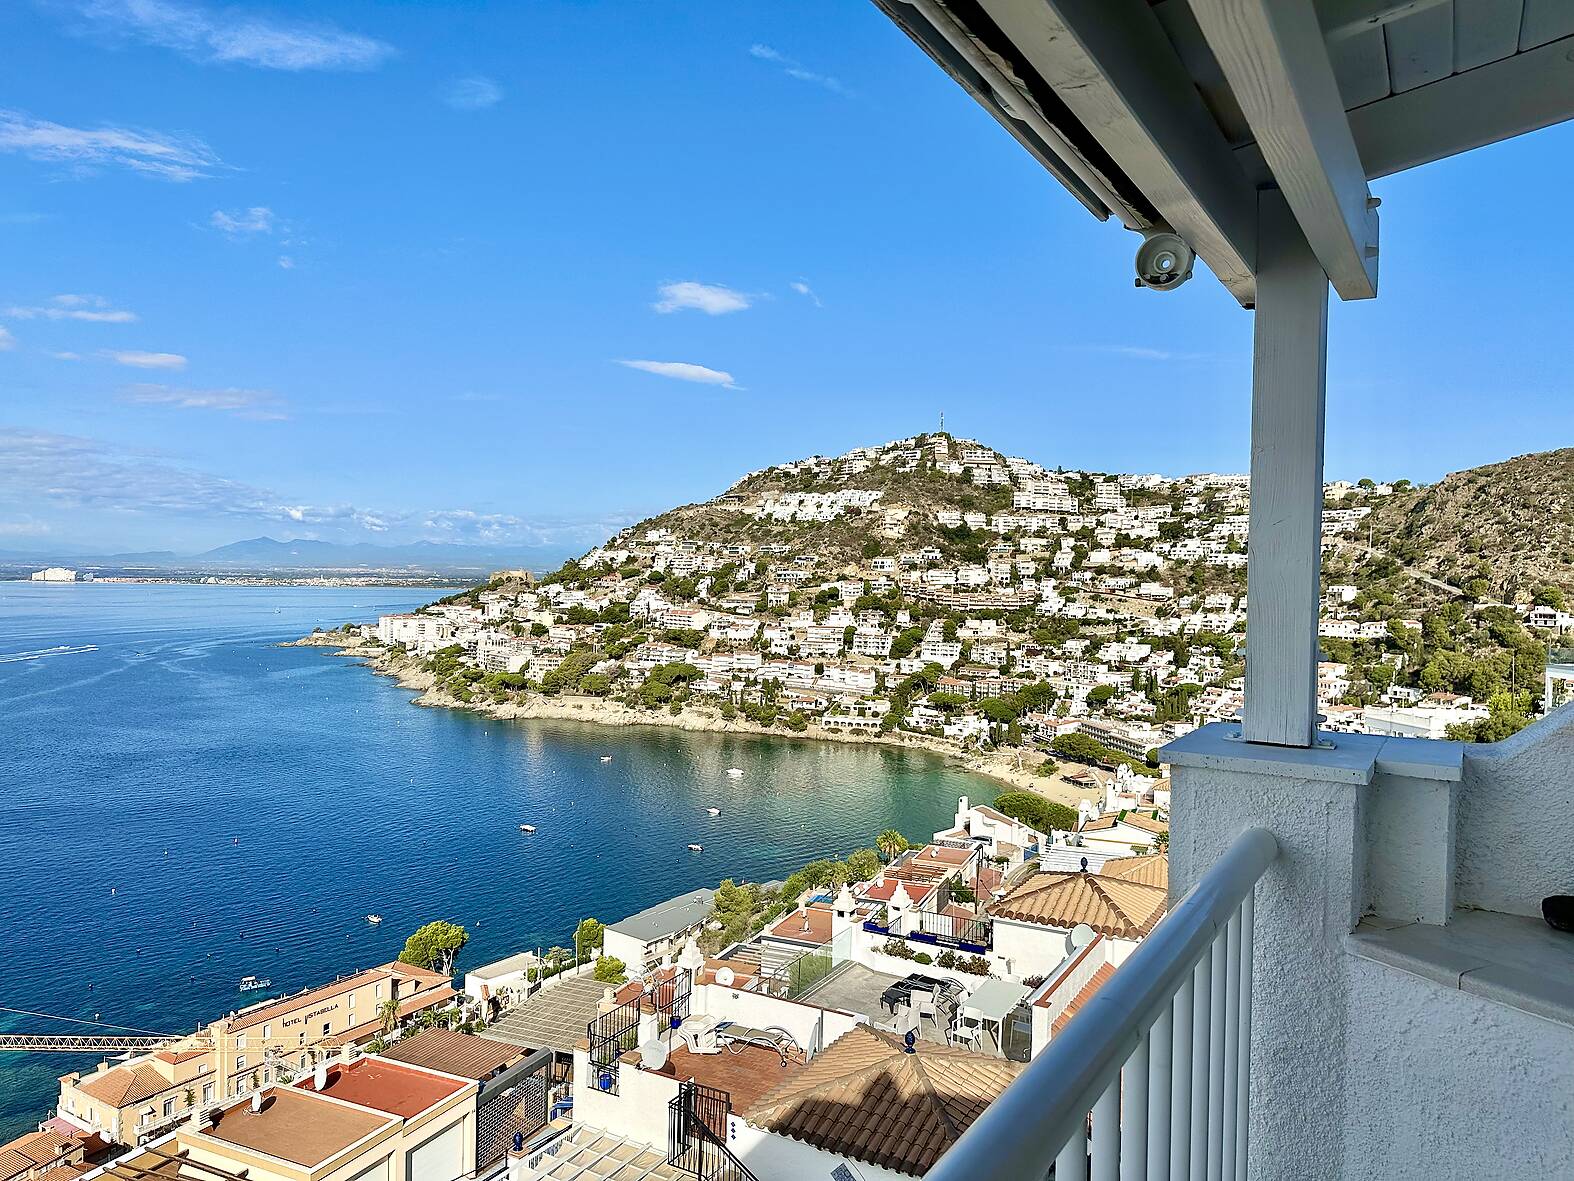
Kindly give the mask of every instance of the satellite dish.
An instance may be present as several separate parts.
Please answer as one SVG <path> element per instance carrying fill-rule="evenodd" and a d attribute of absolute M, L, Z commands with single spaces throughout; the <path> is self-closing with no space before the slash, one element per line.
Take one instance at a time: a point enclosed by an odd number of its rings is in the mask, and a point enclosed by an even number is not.
<path fill-rule="evenodd" d="M 1092 927 L 1084 923 L 1079 923 L 1071 930 L 1069 938 L 1073 949 L 1080 950 L 1093 942 L 1098 935 Z"/>
<path fill-rule="evenodd" d="M 715 981 L 719 986 L 728 987 L 734 984 L 736 977 L 734 971 L 729 967 L 724 966 L 716 970 Z"/>

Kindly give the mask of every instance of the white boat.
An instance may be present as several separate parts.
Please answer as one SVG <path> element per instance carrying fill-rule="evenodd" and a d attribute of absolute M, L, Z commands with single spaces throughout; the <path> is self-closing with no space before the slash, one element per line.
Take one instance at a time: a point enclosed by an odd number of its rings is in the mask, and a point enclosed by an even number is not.
<path fill-rule="evenodd" d="M 734 767 L 726 769 L 726 776 L 733 778 L 741 778 L 744 774 L 744 770 Z"/>
<path fill-rule="evenodd" d="M 254 975 L 247 975 L 241 979 L 238 985 L 238 990 L 244 992 L 263 989 L 271 986 L 271 978 L 260 978 Z"/>
<path fill-rule="evenodd" d="M 382 915 L 373 913 L 365 915 L 365 919 L 369 924 L 376 925 L 380 924 L 383 920 Z"/>
<path fill-rule="evenodd" d="M 715 807 L 711 807 L 706 810 L 710 816 L 716 816 L 720 814 L 720 809 Z"/>
<path fill-rule="evenodd" d="M 600 762 L 605 763 L 609 763 L 613 761 L 612 756 L 608 755 L 604 755 L 600 757 Z"/>
<path fill-rule="evenodd" d="M 690 843 L 688 846 L 689 851 L 698 852 L 702 851 L 703 847 L 701 844 L 695 843 Z"/>
<path fill-rule="evenodd" d="M 519 831 L 526 833 L 534 833 L 536 829 L 535 825 L 525 824 L 519 824 Z"/>

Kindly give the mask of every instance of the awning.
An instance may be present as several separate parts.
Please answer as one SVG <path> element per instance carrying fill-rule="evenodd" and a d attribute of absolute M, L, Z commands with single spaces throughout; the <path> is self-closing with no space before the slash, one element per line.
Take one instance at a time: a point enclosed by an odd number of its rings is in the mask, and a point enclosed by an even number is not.
<path fill-rule="evenodd" d="M 964 1013 L 970 1013 L 988 1021 L 1001 1023 L 1030 992 L 1028 986 L 997 979 L 989 979 L 984 982 L 974 994 L 961 1002 L 961 1008 Z"/>

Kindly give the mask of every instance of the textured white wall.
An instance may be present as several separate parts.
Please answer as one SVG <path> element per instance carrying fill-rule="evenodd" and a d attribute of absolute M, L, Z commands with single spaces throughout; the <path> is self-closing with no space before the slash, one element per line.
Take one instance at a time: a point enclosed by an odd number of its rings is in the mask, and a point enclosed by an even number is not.
<path fill-rule="evenodd" d="M 1457 901 L 1460 906 L 1539 917 L 1541 898 L 1554 893 L 1574 893 L 1574 703 L 1570 703 L 1505 741 L 1496 744 L 1467 746 L 1458 810 Z"/>

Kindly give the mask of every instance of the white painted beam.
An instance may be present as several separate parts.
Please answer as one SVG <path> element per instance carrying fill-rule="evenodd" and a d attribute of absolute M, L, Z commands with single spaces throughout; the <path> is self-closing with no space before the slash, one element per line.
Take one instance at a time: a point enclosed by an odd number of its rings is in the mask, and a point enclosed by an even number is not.
<path fill-rule="evenodd" d="M 1256 195 L 1147 0 L 979 0 L 982 7 L 1105 150 L 1240 302 L 1250 305 L 1255 297 Z"/>
<path fill-rule="evenodd" d="M 1366 176 L 1373 178 L 1387 175 L 1574 118 L 1574 37 L 1568 37 L 1349 111 L 1349 122 Z"/>
<path fill-rule="evenodd" d="M 1334 288 L 1345 299 L 1373 298 L 1377 292 L 1378 221 L 1366 183 L 1366 175 L 1345 114 L 1315 9 L 1309 0 L 1190 0 L 1193 13 L 1256 139 L 1266 163 Z"/>
<path fill-rule="evenodd" d="M 1452 3 L 1452 0 L 1316 0 L 1315 5 L 1320 24 L 1326 37 L 1331 39 L 1352 36 L 1370 29 L 1374 29 L 1424 10 Z"/>
<path fill-rule="evenodd" d="M 1260 198 L 1256 312 L 1255 316 L 1251 440 L 1247 648 L 1243 737 L 1250 742 L 1309 748 L 1316 738 L 1318 637 L 1328 302 L 1328 280 L 1285 199 L 1277 190 L 1265 190 Z"/>

